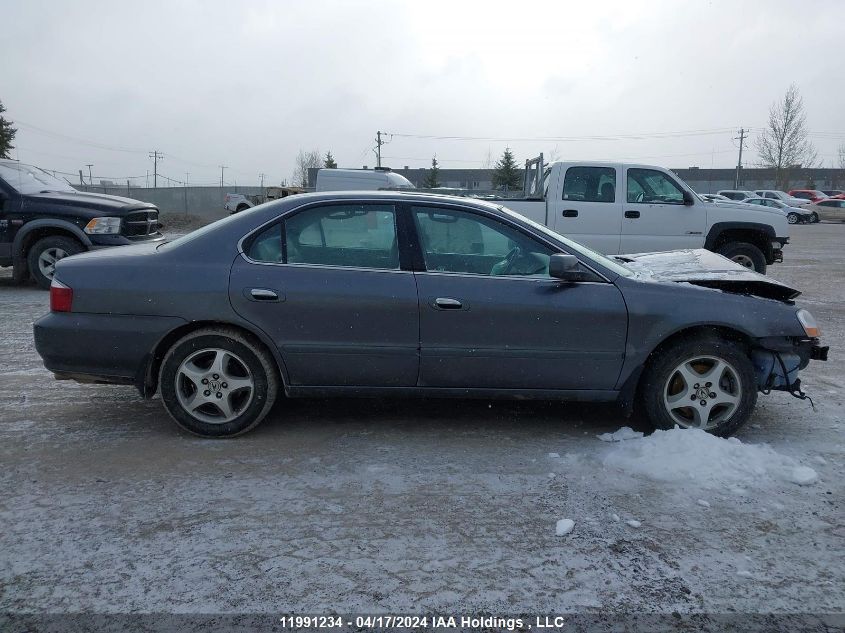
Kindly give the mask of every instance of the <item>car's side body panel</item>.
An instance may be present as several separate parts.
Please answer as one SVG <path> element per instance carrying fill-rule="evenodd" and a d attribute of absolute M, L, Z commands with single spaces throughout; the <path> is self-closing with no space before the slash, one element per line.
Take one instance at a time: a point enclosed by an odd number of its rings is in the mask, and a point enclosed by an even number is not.
<path fill-rule="evenodd" d="M 289 374 L 289 385 L 415 386 L 417 381 L 419 331 L 416 287 L 413 274 L 409 271 L 376 270 L 291 264 L 259 264 L 238 256 L 232 268 L 229 289 L 229 300 L 240 315 L 266 332 L 285 359 Z M 253 289 L 274 292 L 279 300 L 256 299 L 251 293 Z"/>

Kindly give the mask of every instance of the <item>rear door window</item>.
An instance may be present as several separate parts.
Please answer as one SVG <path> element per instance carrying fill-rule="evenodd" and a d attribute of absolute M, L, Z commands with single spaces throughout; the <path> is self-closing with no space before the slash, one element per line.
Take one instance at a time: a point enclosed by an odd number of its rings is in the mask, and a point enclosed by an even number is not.
<path fill-rule="evenodd" d="M 565 175 L 562 199 L 571 201 L 614 203 L 616 199 L 616 169 L 611 167 L 586 167 L 572 167 L 568 168 Z"/>
<path fill-rule="evenodd" d="M 399 259 L 396 226 L 396 214 L 393 205 L 375 204 L 333 204 L 305 210 L 285 220 L 284 231 L 286 262 L 292 264 L 314 264 L 332 266 L 386 269 L 399 269 Z"/>

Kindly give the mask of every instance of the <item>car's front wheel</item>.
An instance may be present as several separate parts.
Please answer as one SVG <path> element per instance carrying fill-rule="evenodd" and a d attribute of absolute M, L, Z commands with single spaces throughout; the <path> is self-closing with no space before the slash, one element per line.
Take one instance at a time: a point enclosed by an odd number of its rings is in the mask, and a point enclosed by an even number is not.
<path fill-rule="evenodd" d="M 160 371 L 160 391 L 167 411 L 180 427 L 196 435 L 218 438 L 232 437 L 247 432 L 259 424 L 269 412 L 277 396 L 279 382 L 273 359 L 263 347 L 234 328 L 210 328 L 194 332 L 177 341 L 166 354 Z"/>
<path fill-rule="evenodd" d="M 684 339 L 657 352 L 646 367 L 640 392 L 645 413 L 656 428 L 670 429 L 676 426 L 701 429 L 718 436 L 729 436 L 748 420 L 756 404 L 757 388 L 753 365 L 744 350 L 738 343 L 711 335 Z"/>
<path fill-rule="evenodd" d="M 32 277 L 41 288 L 49 290 L 57 262 L 66 257 L 83 252 L 85 248 L 81 243 L 74 239 L 67 237 L 54 235 L 40 239 L 30 248 L 27 258 L 28 268 Z"/>
<path fill-rule="evenodd" d="M 721 247 L 718 251 L 718 253 L 747 268 L 752 269 L 761 274 L 765 274 L 767 266 L 765 257 L 762 251 L 754 244 L 743 242 L 729 242 Z"/>
<path fill-rule="evenodd" d="M 817 213 L 815 212 L 813 212 L 811 218 L 811 223 L 818 223 L 819 221 L 819 217 Z"/>
<path fill-rule="evenodd" d="M 787 220 L 789 224 L 797 224 L 799 221 L 799 217 L 797 213 L 791 212 L 787 214 Z"/>

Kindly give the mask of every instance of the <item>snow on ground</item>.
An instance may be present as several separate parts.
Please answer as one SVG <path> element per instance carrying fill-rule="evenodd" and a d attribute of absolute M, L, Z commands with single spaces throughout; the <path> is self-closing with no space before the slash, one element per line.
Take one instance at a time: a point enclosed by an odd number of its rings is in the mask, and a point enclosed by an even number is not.
<path fill-rule="evenodd" d="M 694 489 L 735 488 L 739 486 L 763 487 L 774 482 L 789 482 L 801 485 L 811 485 L 819 479 L 816 471 L 793 458 L 781 454 L 765 444 L 757 445 L 745 443 L 736 438 L 719 438 L 698 429 L 676 429 L 670 430 L 658 430 L 649 436 L 621 443 L 604 456 L 603 465 L 626 474 Z M 623 428 L 612 435 L 621 434 L 627 430 Z"/>

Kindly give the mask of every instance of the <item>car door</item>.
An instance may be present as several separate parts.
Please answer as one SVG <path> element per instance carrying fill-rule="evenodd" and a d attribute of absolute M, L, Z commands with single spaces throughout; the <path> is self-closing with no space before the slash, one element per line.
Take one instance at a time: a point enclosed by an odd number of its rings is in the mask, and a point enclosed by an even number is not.
<path fill-rule="evenodd" d="M 699 248 L 703 246 L 707 220 L 705 208 L 699 204 L 685 205 L 683 191 L 680 185 L 666 173 L 655 169 L 627 167 L 625 182 L 626 191 L 622 224 L 621 253 L 631 253 L 661 251 L 685 248 Z"/>
<path fill-rule="evenodd" d="M 621 197 L 617 194 L 618 168 L 614 166 L 586 165 L 567 166 L 564 173 L 559 177 L 555 191 L 548 191 L 547 196 L 554 200 L 555 216 L 551 228 L 603 254 L 619 254 L 620 236 L 622 221 L 622 208 Z"/>
<path fill-rule="evenodd" d="M 416 205 L 411 210 L 424 270 L 415 273 L 420 297 L 420 387 L 514 389 L 613 389 L 623 361 L 628 314 L 620 291 L 594 272 L 584 283 L 563 283 L 548 276 L 548 258 L 556 249 L 499 218 L 476 210 L 442 205 Z"/>
<path fill-rule="evenodd" d="M 416 284 L 409 266 L 401 266 L 397 235 L 397 211 L 393 204 L 332 203 L 306 207 L 272 224 L 244 243 L 244 255 L 236 259 L 230 276 L 230 300 L 236 311 L 266 332 L 280 350 L 292 386 L 335 386 L 404 387 L 416 385 L 418 370 L 419 317 Z"/>
<path fill-rule="evenodd" d="M 819 202 L 814 205 L 815 209 L 818 213 L 820 219 L 830 221 L 845 221 L 845 200 L 825 200 Z"/>

